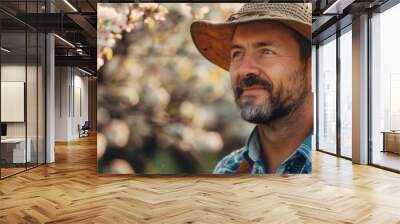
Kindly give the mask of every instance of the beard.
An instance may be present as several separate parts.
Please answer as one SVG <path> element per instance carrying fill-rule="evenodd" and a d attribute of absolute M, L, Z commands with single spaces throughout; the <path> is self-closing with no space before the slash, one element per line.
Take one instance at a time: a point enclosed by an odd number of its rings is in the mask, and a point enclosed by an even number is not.
<path fill-rule="evenodd" d="M 241 80 L 235 90 L 235 101 L 238 107 L 241 111 L 241 117 L 248 122 L 256 124 L 267 124 L 287 116 L 298 108 L 305 100 L 307 93 L 305 82 L 305 74 L 297 72 L 293 77 L 297 77 L 291 80 L 293 85 L 286 89 L 281 86 L 274 96 L 273 91 L 274 87 L 271 82 L 263 79 L 256 75 L 247 76 Z M 242 96 L 244 87 L 249 87 L 253 85 L 258 85 L 263 87 L 270 95 L 260 104 L 258 105 L 255 104 L 256 100 L 256 96 Z M 283 93 L 286 93 L 286 97 L 283 99 Z"/>

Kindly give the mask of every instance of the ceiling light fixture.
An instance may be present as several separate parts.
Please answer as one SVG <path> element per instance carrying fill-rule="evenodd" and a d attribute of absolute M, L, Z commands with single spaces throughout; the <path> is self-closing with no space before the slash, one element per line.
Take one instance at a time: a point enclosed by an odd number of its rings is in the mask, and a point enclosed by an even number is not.
<path fill-rule="evenodd" d="M 75 45 L 74 45 L 65 39 L 60 36 L 56 34 L 53 35 L 68 45 L 73 48 L 75 48 Z"/>
<path fill-rule="evenodd" d="M 67 1 L 69 0 L 64 0 L 64 3 L 68 5 L 74 12 L 78 12 L 78 10 L 69 2 Z"/>
<path fill-rule="evenodd" d="M 2 47 L 0 48 L 2 52 L 3 51 L 7 53 L 10 53 L 12 51 L 6 48 Z"/>
<path fill-rule="evenodd" d="M 94 75 L 93 74 L 88 72 L 88 71 L 82 69 L 78 67 L 78 71 L 79 70 L 84 73 L 90 76 Z"/>
<path fill-rule="evenodd" d="M 342 14 L 344 9 L 353 3 L 356 0 L 337 0 L 325 10 L 324 11 L 322 14 L 326 15 L 329 14 Z"/>
<path fill-rule="evenodd" d="M 336 1 L 325 10 L 324 10 L 323 14 L 331 14 L 333 10 L 334 8 L 336 12 L 336 8 L 338 4 L 340 1 L 341 0 L 336 0 Z"/>

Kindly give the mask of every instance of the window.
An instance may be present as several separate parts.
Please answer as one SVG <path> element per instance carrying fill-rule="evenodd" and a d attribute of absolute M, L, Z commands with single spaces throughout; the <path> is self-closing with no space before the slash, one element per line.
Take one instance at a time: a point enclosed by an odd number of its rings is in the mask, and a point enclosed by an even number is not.
<path fill-rule="evenodd" d="M 349 27 L 345 29 L 340 37 L 340 154 L 345 157 L 352 158 L 352 38 L 351 25 Z"/>
<path fill-rule="evenodd" d="M 400 32 L 393 28 L 398 26 L 398 21 L 400 21 L 400 6 L 399 4 L 381 13 L 375 14 L 371 19 L 372 39 L 371 58 L 372 62 L 371 67 L 371 97 L 370 102 L 371 106 L 370 117 L 371 121 L 372 159 L 373 164 L 393 169 L 400 170 L 400 102 L 399 98 L 400 94 L 400 64 L 398 58 L 398 53 L 400 50 L 400 45 L 398 41 L 400 38 Z"/>
<path fill-rule="evenodd" d="M 319 116 L 318 119 L 318 149 L 332 153 L 336 153 L 336 40 L 334 35 L 333 37 L 327 40 L 327 42 L 319 46 L 318 51 L 318 99 L 318 108 L 317 108 Z"/>

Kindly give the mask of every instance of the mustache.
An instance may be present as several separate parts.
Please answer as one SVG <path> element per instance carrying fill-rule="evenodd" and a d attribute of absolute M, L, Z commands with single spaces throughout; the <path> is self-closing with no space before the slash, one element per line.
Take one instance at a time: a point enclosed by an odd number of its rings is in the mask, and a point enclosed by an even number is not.
<path fill-rule="evenodd" d="M 235 98 L 238 99 L 242 95 L 244 90 L 242 89 L 245 87 L 249 87 L 253 85 L 259 85 L 265 88 L 268 92 L 272 93 L 272 88 L 273 90 L 272 83 L 266 80 L 259 78 L 259 76 L 257 75 L 249 75 L 239 81 L 239 84 L 236 86 L 235 91 Z"/>

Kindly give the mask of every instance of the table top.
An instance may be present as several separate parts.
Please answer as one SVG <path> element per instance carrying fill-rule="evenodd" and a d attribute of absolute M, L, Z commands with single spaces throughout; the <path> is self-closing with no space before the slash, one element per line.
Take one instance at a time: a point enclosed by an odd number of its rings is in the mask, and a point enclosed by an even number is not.
<path fill-rule="evenodd" d="M 395 134 L 400 134 L 400 131 L 381 131 L 381 133 Z"/>
<path fill-rule="evenodd" d="M 24 142 L 25 140 L 25 138 L 4 138 L 6 139 L 1 139 L 1 143 L 15 143 Z M 31 140 L 29 138 L 28 137 L 27 141 Z"/>

